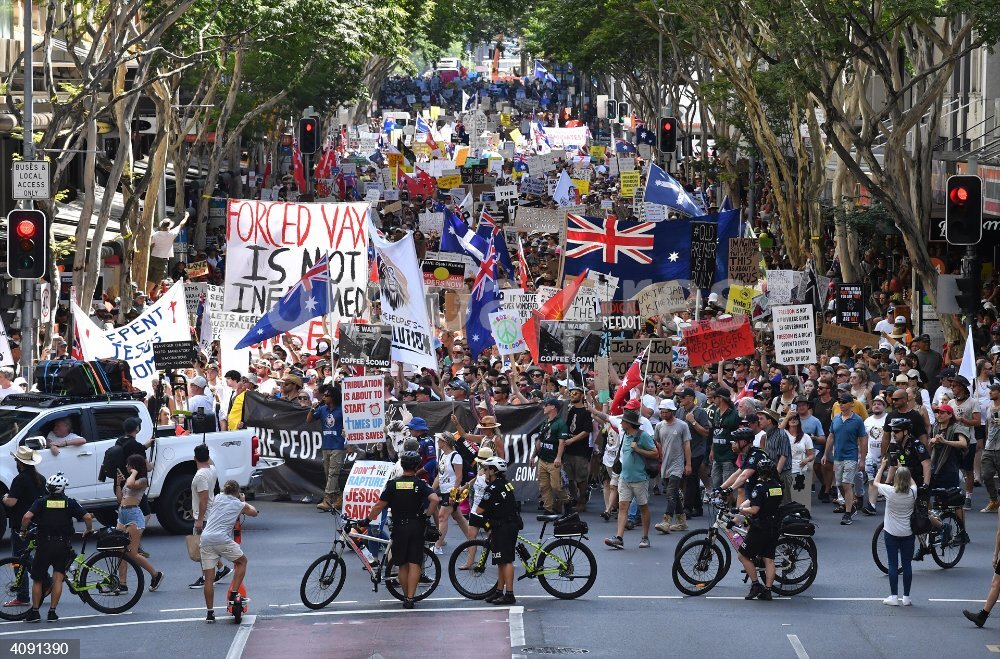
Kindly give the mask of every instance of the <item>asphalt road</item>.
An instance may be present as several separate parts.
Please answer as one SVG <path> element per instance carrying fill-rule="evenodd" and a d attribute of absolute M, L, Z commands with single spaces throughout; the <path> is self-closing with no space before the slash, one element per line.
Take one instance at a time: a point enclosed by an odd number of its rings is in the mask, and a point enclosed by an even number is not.
<path fill-rule="evenodd" d="M 760 656 L 783 657 L 885 656 L 889 657 L 988 656 L 1000 650 L 1000 615 L 980 631 L 962 617 L 961 608 L 979 608 L 987 590 L 997 516 L 968 512 L 972 541 L 958 567 L 942 571 L 929 558 L 915 565 L 912 608 L 886 607 L 880 602 L 888 592 L 888 579 L 875 567 L 870 554 L 871 535 L 882 517 L 858 517 L 853 526 L 843 527 L 825 505 L 815 510 L 820 568 L 815 584 L 800 596 L 768 602 L 744 602 L 746 588 L 737 567 L 706 597 L 682 597 L 671 582 L 670 569 L 677 536 L 653 534 L 651 549 L 638 550 L 639 531 L 627 532 L 625 551 L 612 551 L 602 544 L 613 528 L 594 514 L 586 514 L 591 530 L 588 542 L 598 558 L 599 572 L 595 587 L 579 601 L 555 601 L 530 579 L 516 582 L 517 607 L 499 609 L 458 597 L 445 573 L 435 594 L 408 612 L 382 588 L 375 594 L 357 559 L 347 558 L 347 581 L 336 602 L 318 613 L 307 612 L 297 596 L 300 578 L 311 561 L 329 549 L 333 519 L 303 504 L 258 501 L 262 514 L 244 525 L 243 546 L 251 561 L 247 581 L 251 604 L 250 616 L 241 627 L 226 618 L 222 591 L 216 593 L 218 624 L 205 625 L 202 592 L 186 588 L 197 577 L 197 566 L 188 560 L 182 538 L 165 535 L 153 522 L 143 543 L 166 578 L 160 592 L 145 593 L 133 611 L 116 617 L 98 614 L 72 595 L 66 596 L 59 608 L 63 620 L 54 624 L 0 623 L 0 652 L 9 640 L 81 639 L 82 657 L 271 657 L 277 655 L 339 657 L 485 657 L 536 656 L 586 650 L 588 656 L 684 657 Z M 452 527 L 446 552 L 463 540 Z M 537 536 L 539 525 L 532 519 L 523 533 Z M 662 512 L 663 497 L 653 497 L 653 511 Z M 707 526 L 705 517 L 690 526 Z"/>

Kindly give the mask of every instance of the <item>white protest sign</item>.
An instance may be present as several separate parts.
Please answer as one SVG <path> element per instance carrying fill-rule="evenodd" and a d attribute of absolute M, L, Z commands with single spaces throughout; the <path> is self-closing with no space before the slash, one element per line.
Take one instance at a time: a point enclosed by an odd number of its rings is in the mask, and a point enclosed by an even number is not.
<path fill-rule="evenodd" d="M 522 323 L 530 317 L 532 311 L 538 308 L 537 299 L 537 294 L 532 292 L 527 293 L 520 289 L 500 289 L 502 309 L 516 314 L 521 318 Z"/>
<path fill-rule="evenodd" d="M 378 149 L 378 144 L 379 134 L 375 133 L 359 132 L 359 151 L 364 154 L 370 154 Z"/>
<path fill-rule="evenodd" d="M 418 225 L 421 231 L 425 233 L 434 232 L 441 234 L 443 230 L 445 212 L 423 212 L 418 219 Z"/>
<path fill-rule="evenodd" d="M 676 281 L 669 281 L 655 283 L 645 287 L 630 299 L 637 300 L 640 314 L 643 318 L 649 318 L 655 316 L 670 317 L 673 313 L 687 309 L 687 303 L 682 286 Z"/>
<path fill-rule="evenodd" d="M 506 185 L 502 186 L 496 186 L 494 190 L 495 195 L 495 199 L 497 202 L 506 201 L 516 201 L 518 197 L 518 193 L 517 186 L 513 185 Z"/>
<path fill-rule="evenodd" d="M 665 220 L 667 215 L 667 208 L 666 206 L 649 202 L 643 202 L 643 206 L 644 216 L 646 221 L 657 222 Z"/>
<path fill-rule="evenodd" d="M 328 319 L 335 324 L 342 318 L 356 318 L 366 313 L 366 294 L 368 279 L 368 203 L 290 203 L 229 199 L 227 222 L 227 262 L 225 284 L 225 311 L 259 317 L 273 308 L 281 297 L 325 254 L 329 254 L 332 284 L 332 305 Z M 325 334 L 323 318 L 314 318 L 289 333 L 301 339 L 308 350 L 315 350 L 317 341 Z"/>
<path fill-rule="evenodd" d="M 342 402 L 344 438 L 347 444 L 358 444 L 380 442 L 384 440 L 384 382 L 382 376 L 361 376 L 344 378 L 342 385 L 343 404 Z"/>
<path fill-rule="evenodd" d="M 342 513 L 351 519 L 363 519 L 367 518 L 390 478 L 395 467 L 395 463 L 380 461 L 356 461 L 353 466 L 344 486 Z"/>
<path fill-rule="evenodd" d="M 584 322 L 597 322 L 599 313 L 599 295 L 596 289 L 588 287 L 581 287 L 562 320 Z M 537 288 L 539 307 L 561 289 L 548 286 L 541 286 Z"/>
<path fill-rule="evenodd" d="M 499 354 L 504 356 L 527 351 L 527 344 L 522 335 L 522 326 L 524 322 L 518 314 L 512 311 L 499 311 L 488 314 L 491 331 L 495 339 Z"/>
<path fill-rule="evenodd" d="M 790 304 L 791 300 L 792 290 L 795 283 L 797 272 L 792 270 L 766 270 L 766 278 L 768 301 L 770 305 Z"/>
<path fill-rule="evenodd" d="M 816 350 L 816 337 L 812 304 L 802 305 L 780 305 L 771 307 L 774 335 L 775 363 L 790 365 L 812 363 L 817 361 Z"/>

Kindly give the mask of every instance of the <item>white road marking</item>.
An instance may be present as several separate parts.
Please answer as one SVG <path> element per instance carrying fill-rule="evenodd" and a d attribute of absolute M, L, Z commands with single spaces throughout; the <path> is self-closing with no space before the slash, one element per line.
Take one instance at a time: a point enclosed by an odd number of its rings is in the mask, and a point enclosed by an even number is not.
<path fill-rule="evenodd" d="M 510 632 L 510 642 L 512 650 L 512 659 L 522 659 L 525 655 L 518 653 L 514 653 L 513 649 L 517 647 L 521 647 L 525 645 L 525 636 L 523 620 L 523 606 L 512 606 L 508 612 L 508 621 Z"/>
<path fill-rule="evenodd" d="M 267 617 L 271 618 L 317 616 L 362 615 L 403 614 L 409 614 L 425 612 L 470 611 L 491 611 L 509 609 L 514 607 L 494 606 L 483 606 L 473 607 L 468 607 L 414 608 L 409 610 L 392 608 L 356 610 L 332 611 L 327 610 L 289 613 L 285 613 Z M 397 602 L 399 600 L 390 600 Z"/>
<path fill-rule="evenodd" d="M 227 653 L 226 659 L 241 659 L 247 641 L 256 619 L 256 615 L 250 615 L 244 618 L 239 627 Z"/>
<path fill-rule="evenodd" d="M 813 601 L 851 601 L 849 602 L 858 601 L 881 601 L 885 598 L 881 597 L 868 598 L 864 597 L 813 597 Z"/>
<path fill-rule="evenodd" d="M 306 606 L 300 602 L 297 603 L 281 604 L 270 604 L 268 608 L 280 608 L 301 607 Z M 355 600 L 346 600 L 344 601 L 339 601 L 333 602 L 329 605 L 348 604 L 355 604 L 359 602 Z M 390 600 L 393 601 L 399 601 L 397 600 Z"/>
<path fill-rule="evenodd" d="M 931 598 L 927 601 L 932 602 L 961 603 L 985 603 L 985 600 L 973 599 L 943 599 Z"/>
<path fill-rule="evenodd" d="M 599 595 L 598 598 L 609 599 L 683 599 L 683 596 L 679 595 Z"/>
<path fill-rule="evenodd" d="M 204 618 L 174 618 L 172 619 L 167 619 L 136 621 L 97 624 L 89 625 L 61 626 L 57 628 L 60 632 L 69 630 L 105 628 L 125 626 L 129 626 L 194 622 L 204 622 Z M 40 627 L 32 629 L 25 629 L 22 622 L 22 628 L 17 631 L 7 632 L 0 632 L 0 636 L 9 636 L 23 634 L 44 633 L 51 632 L 56 628 L 48 627 Z"/>
<path fill-rule="evenodd" d="M 129 611 L 121 614 L 94 614 L 74 616 L 60 616 L 60 621 L 85 619 L 98 618 L 102 618 L 107 619 L 108 615 L 119 616 L 130 615 L 135 612 Z M 19 621 L 9 621 L 0 623 L 0 625 L 9 625 L 16 624 L 21 625 L 25 624 L 23 620 Z"/>
<path fill-rule="evenodd" d="M 477 600 L 473 600 L 463 597 L 430 597 L 423 600 L 424 602 L 443 601 L 479 601 Z M 522 599 L 552 599 L 552 597 L 548 595 L 517 595 L 517 598 Z M 389 603 L 400 602 L 400 600 L 394 598 L 392 599 L 380 599 L 379 603 Z"/>
<path fill-rule="evenodd" d="M 180 608 L 160 609 L 159 612 L 176 612 L 197 611 L 206 610 L 205 607 L 191 607 L 187 608 Z"/>
<path fill-rule="evenodd" d="M 809 656 L 797 635 L 792 634 L 788 634 L 787 637 L 798 658 L 799 659 L 809 659 Z"/>
<path fill-rule="evenodd" d="M 730 600 L 741 600 L 746 599 L 742 596 L 706 596 L 705 599 Z M 791 597 L 773 597 L 773 601 L 791 600 Z"/>

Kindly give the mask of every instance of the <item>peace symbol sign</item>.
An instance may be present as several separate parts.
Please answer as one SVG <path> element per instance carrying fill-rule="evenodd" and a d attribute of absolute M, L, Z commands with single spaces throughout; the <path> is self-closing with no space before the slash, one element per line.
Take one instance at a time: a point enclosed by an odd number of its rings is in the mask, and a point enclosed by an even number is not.
<path fill-rule="evenodd" d="M 501 342 L 507 344 L 513 344 L 517 339 L 517 325 L 513 320 L 507 319 L 503 319 L 498 322 L 495 329 L 496 338 Z"/>

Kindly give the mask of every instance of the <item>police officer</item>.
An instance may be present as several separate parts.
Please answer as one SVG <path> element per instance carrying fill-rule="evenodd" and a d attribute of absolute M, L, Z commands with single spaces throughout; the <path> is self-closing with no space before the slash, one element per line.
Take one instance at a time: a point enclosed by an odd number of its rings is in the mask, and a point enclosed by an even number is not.
<path fill-rule="evenodd" d="M 399 568 L 399 580 L 404 592 L 403 608 L 412 609 L 414 605 L 414 596 L 421 573 L 424 556 L 424 534 L 426 523 L 423 513 L 434 516 L 440 499 L 426 482 L 415 475 L 421 464 L 421 455 L 416 451 L 404 451 L 399 458 L 404 475 L 388 482 L 381 494 L 379 500 L 359 527 L 359 531 L 365 529 L 368 523 L 377 518 L 387 505 L 392 515 L 391 550 L 393 564 Z"/>
<path fill-rule="evenodd" d="M 750 517 L 750 530 L 738 550 L 738 557 L 752 581 L 751 589 L 745 599 L 750 600 L 757 598 L 763 600 L 772 600 L 771 588 L 775 577 L 774 555 L 780 531 L 780 521 L 778 517 L 778 510 L 782 502 L 783 490 L 782 482 L 776 475 L 773 461 L 766 456 L 757 461 L 755 470 L 758 481 L 752 486 L 748 499 L 735 511 Z M 754 560 L 758 557 L 763 557 L 765 569 L 765 586 L 760 585 Z"/>
<path fill-rule="evenodd" d="M 506 478 L 507 464 L 505 460 L 495 456 L 480 461 L 487 483 L 481 502 L 471 517 L 470 525 L 481 527 L 485 525 L 490 531 L 490 546 L 493 564 L 498 566 L 498 580 L 495 592 L 484 601 L 497 605 L 511 605 L 516 603 L 513 590 L 515 546 L 518 532 L 523 526 L 517 507 L 513 486 Z"/>
<path fill-rule="evenodd" d="M 766 451 L 753 444 L 755 436 L 754 431 L 746 427 L 742 427 L 732 432 L 732 448 L 735 454 L 743 456 L 742 469 L 733 473 L 722 486 L 722 491 L 727 497 L 734 489 L 737 494 L 737 504 L 742 505 L 753 488 L 760 479 L 758 468 L 760 462 L 765 458 L 770 459 Z"/>
<path fill-rule="evenodd" d="M 39 609 L 43 598 L 43 582 L 51 566 L 53 572 L 50 602 L 47 621 L 58 621 L 56 609 L 61 595 L 66 566 L 73 560 L 75 554 L 70 542 L 74 532 L 73 519 L 86 523 L 86 536 L 92 532 L 93 515 L 87 512 L 76 500 L 65 496 L 68 481 L 61 471 L 47 478 L 46 485 L 47 495 L 36 500 L 23 518 L 21 524 L 22 536 L 33 521 L 38 525 L 37 547 L 31 569 L 32 587 L 32 606 L 25 621 L 36 623 L 40 621 Z"/>

